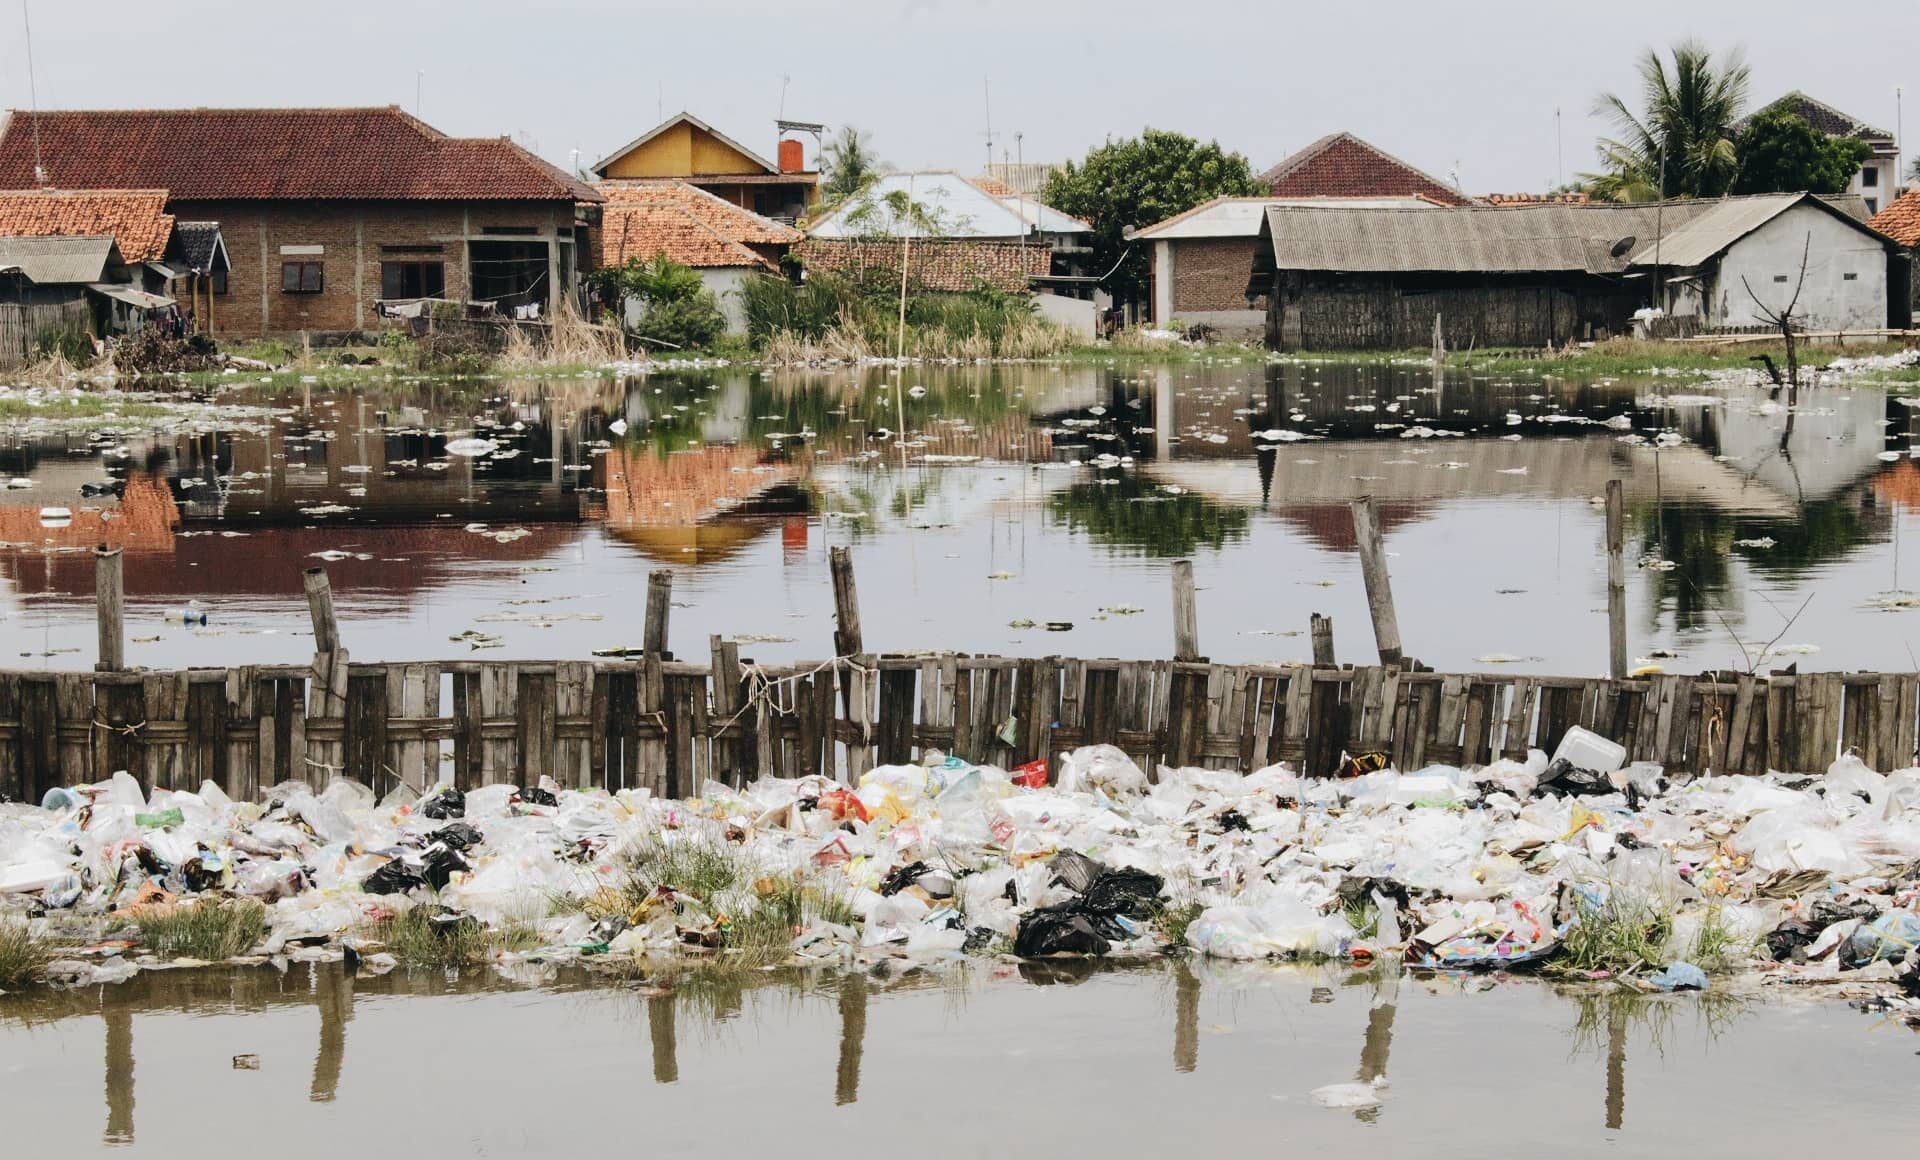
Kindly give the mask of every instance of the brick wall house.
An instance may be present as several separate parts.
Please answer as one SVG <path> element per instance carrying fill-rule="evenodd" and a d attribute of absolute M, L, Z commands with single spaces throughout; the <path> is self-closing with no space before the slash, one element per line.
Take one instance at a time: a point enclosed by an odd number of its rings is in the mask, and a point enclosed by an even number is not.
<path fill-rule="evenodd" d="M 220 222 L 231 269 L 210 296 L 213 333 L 227 337 L 353 332 L 379 328 L 381 301 L 433 298 L 496 303 L 502 311 L 534 302 L 546 309 L 557 286 L 564 293 L 576 287 L 583 257 L 592 266 L 583 206 L 602 200 L 597 193 L 505 139 L 453 139 L 390 106 L 371 109 L 84 111 L 10 114 L 0 133 L 0 188 L 28 188 L 41 179 L 67 188 L 138 187 L 169 189 L 168 211 L 182 219 Z"/>

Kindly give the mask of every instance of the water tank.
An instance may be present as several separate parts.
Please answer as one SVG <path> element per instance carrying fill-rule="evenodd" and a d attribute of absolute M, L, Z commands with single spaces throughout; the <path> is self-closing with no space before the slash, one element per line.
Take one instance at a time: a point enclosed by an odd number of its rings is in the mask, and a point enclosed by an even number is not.
<path fill-rule="evenodd" d="M 796 173 L 805 171 L 804 150 L 803 142 L 785 137 L 778 142 L 778 168 L 781 173 Z"/>

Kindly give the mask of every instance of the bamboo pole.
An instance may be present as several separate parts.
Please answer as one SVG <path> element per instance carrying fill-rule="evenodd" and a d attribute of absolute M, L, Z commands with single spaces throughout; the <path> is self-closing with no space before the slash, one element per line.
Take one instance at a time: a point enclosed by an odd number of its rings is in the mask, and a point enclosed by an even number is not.
<path fill-rule="evenodd" d="M 1191 560 L 1180 560 L 1173 563 L 1172 584 L 1173 614 L 1175 643 L 1174 659 L 1182 661 L 1201 660 L 1197 623 L 1197 609 Z"/>
<path fill-rule="evenodd" d="M 667 651 L 672 581 L 672 572 L 668 569 L 657 569 L 649 573 L 643 637 L 643 646 L 646 653 L 659 655 L 665 659 L 672 655 Z"/>
<path fill-rule="evenodd" d="M 1614 680 L 1626 679 L 1628 670 L 1628 658 L 1626 615 L 1623 487 L 1621 479 L 1608 480 L 1605 496 L 1605 532 L 1607 556 L 1607 579 L 1610 674 Z"/>
<path fill-rule="evenodd" d="M 328 576 L 323 568 L 315 567 L 304 570 L 304 586 L 312 624 L 316 652 L 326 654 L 337 652 L 340 648 L 340 640 Z"/>
<path fill-rule="evenodd" d="M 1383 538 L 1377 522 L 1373 499 L 1370 495 L 1358 497 L 1352 504 L 1353 523 L 1378 653 L 1383 665 L 1400 666 L 1405 660 L 1392 596 Z"/>
<path fill-rule="evenodd" d="M 121 549 L 101 544 L 95 549 L 96 567 L 96 614 L 98 633 L 99 658 L 95 668 L 99 671 L 117 671 L 125 667 L 124 644 L 124 591 L 123 558 Z"/>
<path fill-rule="evenodd" d="M 1313 663 L 1316 667 L 1331 667 L 1336 665 L 1332 622 L 1330 618 L 1314 612 L 1310 618 L 1310 626 L 1312 643 Z"/>
<path fill-rule="evenodd" d="M 853 656 L 864 652 L 863 641 L 856 587 L 849 549 L 842 547 L 830 548 L 830 567 L 834 596 L 836 629 L 834 635 L 834 648 L 837 656 Z"/>

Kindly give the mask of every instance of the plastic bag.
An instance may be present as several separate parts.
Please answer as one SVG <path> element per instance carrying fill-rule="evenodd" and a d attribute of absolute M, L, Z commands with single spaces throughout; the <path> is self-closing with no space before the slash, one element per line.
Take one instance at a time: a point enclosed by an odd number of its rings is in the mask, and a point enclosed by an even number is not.
<path fill-rule="evenodd" d="M 1026 789 L 1042 789 L 1046 787 L 1048 774 L 1048 762 L 1044 759 L 1039 759 L 1018 766 L 1012 771 L 1014 784 Z"/>

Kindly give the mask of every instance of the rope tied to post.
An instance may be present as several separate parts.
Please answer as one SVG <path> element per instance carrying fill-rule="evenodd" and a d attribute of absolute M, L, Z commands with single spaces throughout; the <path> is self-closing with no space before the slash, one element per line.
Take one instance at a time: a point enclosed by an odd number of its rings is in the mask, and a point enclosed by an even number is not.
<path fill-rule="evenodd" d="M 92 721 L 93 727 L 112 733 L 118 733 L 124 736 L 137 737 L 147 726 L 148 722 L 144 720 L 139 722 L 121 725 L 115 725 L 95 717 Z"/>

